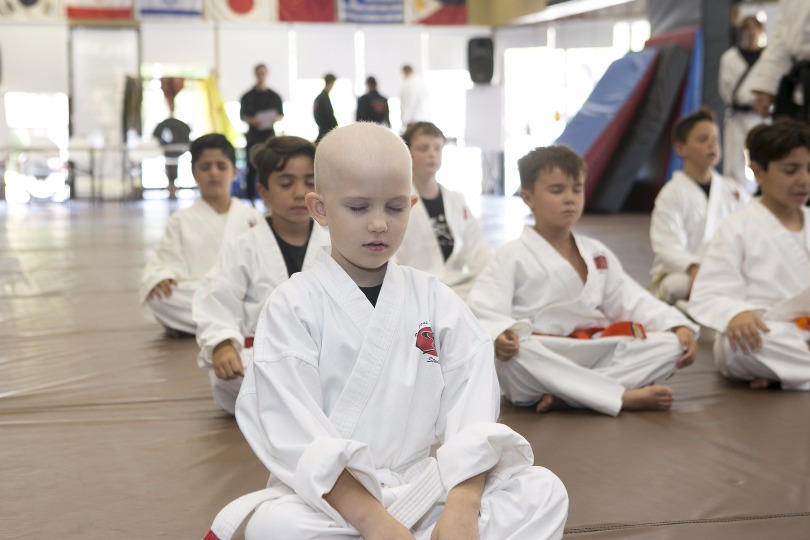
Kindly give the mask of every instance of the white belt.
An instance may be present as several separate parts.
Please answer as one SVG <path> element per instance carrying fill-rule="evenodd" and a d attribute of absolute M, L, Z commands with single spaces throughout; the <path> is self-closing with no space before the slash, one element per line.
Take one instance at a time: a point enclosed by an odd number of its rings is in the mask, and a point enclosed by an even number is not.
<path fill-rule="evenodd" d="M 407 471 L 403 477 L 407 486 L 403 491 L 387 508 L 388 512 L 398 521 L 409 529 L 445 494 L 437 460 L 431 457 L 423 460 Z M 231 502 L 217 514 L 210 530 L 203 540 L 230 540 L 245 518 L 263 503 L 278 498 L 279 489 L 267 488 L 243 496 Z"/>

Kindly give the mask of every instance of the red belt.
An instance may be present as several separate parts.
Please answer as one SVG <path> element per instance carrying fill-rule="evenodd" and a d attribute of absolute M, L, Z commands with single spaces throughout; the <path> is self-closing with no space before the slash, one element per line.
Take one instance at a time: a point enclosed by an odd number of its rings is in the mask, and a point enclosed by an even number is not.
<path fill-rule="evenodd" d="M 607 327 L 594 327 L 577 330 L 566 337 L 588 340 L 592 339 L 595 334 L 601 332 L 600 337 L 625 336 L 646 339 L 646 334 L 643 324 L 630 321 L 620 321 L 611 324 Z M 548 335 L 533 331 L 533 335 Z M 810 318 L 807 323 L 810 324 Z"/>
<path fill-rule="evenodd" d="M 254 337 L 245 337 L 244 340 L 244 348 L 252 348 L 254 343 Z"/>

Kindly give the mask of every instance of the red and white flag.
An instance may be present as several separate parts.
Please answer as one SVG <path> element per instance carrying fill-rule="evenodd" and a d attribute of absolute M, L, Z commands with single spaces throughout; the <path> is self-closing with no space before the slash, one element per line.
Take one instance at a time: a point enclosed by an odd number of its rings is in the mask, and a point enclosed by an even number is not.
<path fill-rule="evenodd" d="M 133 12 L 133 0 L 66 0 L 67 10 L 67 18 L 72 19 L 116 20 L 132 18 Z"/>
<path fill-rule="evenodd" d="M 276 0 L 205 0 L 204 12 L 203 14 L 206 19 L 219 21 L 234 22 L 244 21 L 261 22 L 275 22 L 277 18 Z"/>
<path fill-rule="evenodd" d="M 467 24 L 467 11 L 466 0 L 405 0 L 406 6 L 406 22 L 412 24 L 445 25 L 463 25 Z"/>
<path fill-rule="evenodd" d="M 279 20 L 293 22 L 297 21 L 308 22 L 336 22 L 336 4 L 335 0 L 279 0 L 279 5 L 278 10 L 279 16 Z"/>
<path fill-rule="evenodd" d="M 62 16 L 57 0 L 2 0 L 0 3 L 0 19 L 28 20 L 49 19 L 54 19 Z"/>

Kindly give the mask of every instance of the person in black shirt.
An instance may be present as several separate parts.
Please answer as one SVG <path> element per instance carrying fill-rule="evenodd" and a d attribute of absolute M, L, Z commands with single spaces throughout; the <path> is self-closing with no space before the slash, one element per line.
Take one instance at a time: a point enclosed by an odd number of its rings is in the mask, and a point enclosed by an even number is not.
<path fill-rule="evenodd" d="M 331 101 L 329 97 L 329 93 L 333 88 L 336 78 L 333 74 L 328 74 L 324 76 L 324 87 L 321 93 L 315 99 L 313 105 L 313 115 L 319 131 L 315 142 L 316 144 L 332 129 L 338 126 L 334 113 Z"/>
<path fill-rule="evenodd" d="M 368 77 L 366 80 L 367 93 L 358 98 L 356 117 L 356 121 L 370 121 L 390 127 L 389 109 L 388 100 L 377 91 L 377 80 L 373 77 Z"/>
<path fill-rule="evenodd" d="M 242 96 L 240 103 L 240 118 L 249 125 L 246 135 L 246 155 L 249 156 L 251 150 L 255 145 L 263 143 L 270 137 L 275 135 L 274 128 L 275 122 L 282 120 L 284 115 L 282 99 L 279 94 L 267 87 L 266 82 L 268 71 L 266 64 L 258 64 L 254 69 L 256 84 L 253 88 Z M 245 197 L 252 202 L 256 197 L 256 170 L 248 160 Z"/>

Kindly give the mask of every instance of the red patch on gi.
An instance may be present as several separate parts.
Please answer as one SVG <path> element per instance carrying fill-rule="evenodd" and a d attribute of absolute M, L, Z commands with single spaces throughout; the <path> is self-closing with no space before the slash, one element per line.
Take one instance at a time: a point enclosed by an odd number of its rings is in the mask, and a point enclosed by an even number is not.
<path fill-rule="evenodd" d="M 595 265 L 598 270 L 607 270 L 608 268 L 608 264 L 606 256 L 602 255 L 598 255 L 594 257 L 594 261 Z"/>
<path fill-rule="evenodd" d="M 434 357 L 438 357 L 436 349 L 434 335 L 430 326 L 425 326 L 420 328 L 416 334 L 416 347 L 423 353 Z"/>

